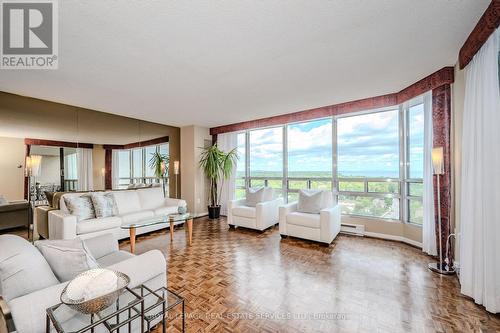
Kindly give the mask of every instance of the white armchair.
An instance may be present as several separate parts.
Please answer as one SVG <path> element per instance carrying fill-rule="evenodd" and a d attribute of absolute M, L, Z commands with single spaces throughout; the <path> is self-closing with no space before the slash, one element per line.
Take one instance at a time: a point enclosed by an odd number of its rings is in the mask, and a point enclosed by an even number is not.
<path fill-rule="evenodd" d="M 233 227 L 237 226 L 254 229 L 262 231 L 278 223 L 279 221 L 279 206 L 283 204 L 283 200 L 280 198 L 274 198 L 274 189 L 267 187 L 265 189 L 265 201 L 257 203 L 255 207 L 246 206 L 246 199 L 232 200 L 228 202 L 227 220 L 229 227 Z"/>
<path fill-rule="evenodd" d="M 297 211 L 298 206 L 297 202 L 290 203 L 279 208 L 279 230 L 282 237 L 290 236 L 319 242 L 329 244 L 333 241 L 340 231 L 341 225 L 341 213 L 340 206 L 334 202 L 332 192 L 328 191 L 323 191 L 321 209 L 319 214 L 304 213 Z"/>

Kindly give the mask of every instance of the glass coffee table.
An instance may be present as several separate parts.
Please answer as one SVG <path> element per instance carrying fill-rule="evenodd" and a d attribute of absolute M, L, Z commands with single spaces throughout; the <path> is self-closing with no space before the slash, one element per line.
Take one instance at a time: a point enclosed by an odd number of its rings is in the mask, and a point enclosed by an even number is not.
<path fill-rule="evenodd" d="M 150 226 L 160 224 L 170 224 L 170 238 L 172 242 L 174 235 L 174 224 L 177 222 L 184 222 L 187 224 L 188 238 L 188 245 L 190 246 L 192 242 L 192 227 L 194 215 L 190 213 L 183 214 L 174 214 L 164 215 L 146 219 L 133 223 L 121 226 L 122 229 L 128 229 L 130 236 L 130 250 L 133 254 L 135 251 L 136 229 Z"/>
<path fill-rule="evenodd" d="M 166 316 L 169 310 L 182 303 L 182 333 L 185 329 L 185 310 L 184 299 L 177 294 L 163 287 L 154 291 L 143 285 L 132 289 L 126 288 L 118 298 L 115 304 L 93 315 L 80 313 L 66 305 L 61 303 L 51 307 L 46 310 L 46 333 L 54 332 L 51 329 L 52 326 L 57 333 L 78 333 L 89 332 L 93 333 L 104 332 L 150 332 L 151 328 L 161 323 L 162 327 L 162 333 L 166 333 Z"/>

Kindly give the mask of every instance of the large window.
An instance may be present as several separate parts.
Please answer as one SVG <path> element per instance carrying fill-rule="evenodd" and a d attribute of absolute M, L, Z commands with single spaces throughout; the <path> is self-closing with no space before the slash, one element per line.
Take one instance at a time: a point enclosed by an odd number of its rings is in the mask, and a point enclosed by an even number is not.
<path fill-rule="evenodd" d="M 287 125 L 287 133 L 288 173 L 286 182 L 288 197 L 288 202 L 298 200 L 298 191 L 301 189 L 332 189 L 332 118 Z"/>
<path fill-rule="evenodd" d="M 422 202 L 423 186 L 423 165 L 424 129 L 424 104 L 421 102 L 411 106 L 407 110 L 407 171 L 408 175 L 406 184 L 407 188 L 407 200 L 406 202 L 408 215 L 407 220 L 413 223 L 422 224 L 423 220 L 423 206 Z"/>
<path fill-rule="evenodd" d="M 282 194 L 283 168 L 283 127 L 275 127 L 250 131 L 249 136 L 249 150 L 249 166 L 250 174 L 249 185 L 253 187 L 260 186 L 267 186 L 275 188 L 280 197 Z"/>
<path fill-rule="evenodd" d="M 288 202 L 297 201 L 299 189 L 332 189 L 342 207 L 342 213 L 352 215 L 391 220 L 396 220 L 418 224 L 422 223 L 423 210 L 422 206 L 423 172 L 424 104 L 422 96 L 404 104 L 389 108 L 290 124 L 284 126 L 251 130 L 238 134 L 238 148 L 239 160 L 237 170 L 236 193 L 237 198 L 243 198 L 247 186 L 272 186 Z"/>
<path fill-rule="evenodd" d="M 159 145 L 155 145 L 140 148 L 136 148 L 128 150 L 118 150 L 119 176 L 119 184 L 121 187 L 125 187 L 131 184 L 138 183 L 150 184 L 151 183 L 157 183 L 160 181 L 154 174 L 154 170 L 150 167 L 149 162 L 153 153 L 157 151 L 168 156 L 169 149 L 168 144 L 163 144 Z"/>
<path fill-rule="evenodd" d="M 351 116 L 337 119 L 337 125 L 338 169 L 337 174 L 339 185 L 339 201 L 342 205 L 342 213 L 347 214 L 393 219 L 400 219 L 399 200 L 400 158 L 399 117 L 399 109 L 388 110 L 388 111 Z"/>

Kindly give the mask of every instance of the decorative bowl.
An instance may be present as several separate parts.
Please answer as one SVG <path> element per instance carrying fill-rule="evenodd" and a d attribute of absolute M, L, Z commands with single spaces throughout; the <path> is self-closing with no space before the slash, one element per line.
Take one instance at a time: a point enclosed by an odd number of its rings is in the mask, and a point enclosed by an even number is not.
<path fill-rule="evenodd" d="M 112 305 L 118 298 L 130 282 L 130 278 L 125 274 L 121 272 L 105 269 L 92 269 L 81 273 L 66 285 L 61 294 L 60 299 L 62 303 L 79 312 L 86 314 L 94 314 L 103 310 Z M 83 287 L 87 287 L 92 283 L 96 273 L 96 271 L 111 272 L 116 275 L 116 286 L 113 286 L 113 290 L 105 293 L 94 298 L 87 299 L 84 297 L 77 299 L 70 298 L 69 288 L 70 290 L 74 284 L 80 284 L 79 288 Z"/>
<path fill-rule="evenodd" d="M 185 206 L 179 206 L 178 209 L 178 213 L 180 214 L 184 214 L 188 211 L 187 210 Z"/>

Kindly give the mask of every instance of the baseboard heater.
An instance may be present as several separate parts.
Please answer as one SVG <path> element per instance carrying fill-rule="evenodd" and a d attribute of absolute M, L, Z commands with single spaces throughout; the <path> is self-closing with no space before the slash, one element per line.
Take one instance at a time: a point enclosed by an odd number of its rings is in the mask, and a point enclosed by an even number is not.
<path fill-rule="evenodd" d="M 347 234 L 360 236 L 364 236 L 365 232 L 365 227 L 364 225 L 354 224 L 346 224 L 342 223 L 340 232 L 343 233 Z"/>

